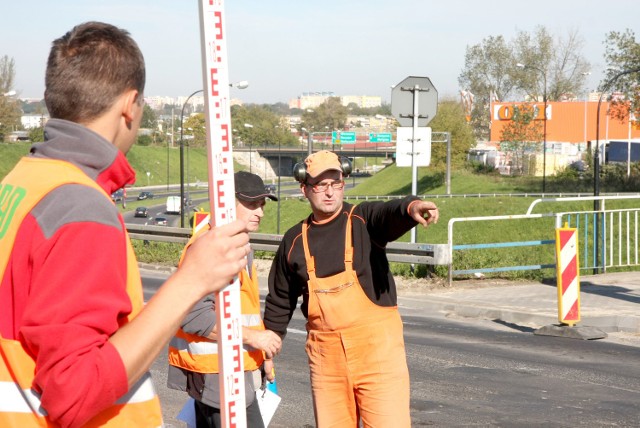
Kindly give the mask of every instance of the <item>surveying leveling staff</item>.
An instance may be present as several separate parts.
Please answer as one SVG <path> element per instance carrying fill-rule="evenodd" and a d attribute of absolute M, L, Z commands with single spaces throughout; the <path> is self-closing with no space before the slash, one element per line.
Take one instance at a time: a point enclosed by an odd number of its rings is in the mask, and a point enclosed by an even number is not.
<path fill-rule="evenodd" d="M 399 238 L 418 223 L 426 226 L 438 221 L 438 211 L 435 204 L 411 196 L 388 202 L 364 202 L 356 206 L 343 202 L 344 177 L 350 173 L 351 167 L 347 160 L 327 151 L 320 151 L 309 156 L 294 168 L 294 175 L 300 183 L 301 190 L 310 203 L 312 214 L 286 232 L 278 249 L 270 271 L 264 318 L 265 327 L 284 336 L 299 296 L 303 297 L 301 309 L 307 320 L 307 334 L 306 350 L 308 354 L 315 416 L 318 427 L 357 427 L 360 417 L 365 427 L 409 427 L 411 423 L 409 408 L 409 378 L 404 347 L 402 323 L 397 308 L 396 290 L 385 253 L 386 244 Z"/>

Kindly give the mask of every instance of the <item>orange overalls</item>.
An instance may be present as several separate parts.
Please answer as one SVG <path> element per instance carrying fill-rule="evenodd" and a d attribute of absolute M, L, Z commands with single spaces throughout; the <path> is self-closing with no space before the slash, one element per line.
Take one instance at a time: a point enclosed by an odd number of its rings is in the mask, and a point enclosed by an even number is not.
<path fill-rule="evenodd" d="M 410 391 L 403 336 L 403 327 L 397 307 L 381 307 L 372 302 L 364 292 L 353 269 L 352 225 L 351 221 L 352 209 L 347 222 L 345 241 L 345 271 L 326 278 L 316 278 L 314 257 L 310 254 L 307 237 L 308 220 L 303 221 L 302 238 L 309 278 L 308 285 L 309 294 L 306 350 L 308 354 L 316 423 L 319 428 L 332 427 L 357 427 L 360 417 L 364 427 L 410 427 Z"/>

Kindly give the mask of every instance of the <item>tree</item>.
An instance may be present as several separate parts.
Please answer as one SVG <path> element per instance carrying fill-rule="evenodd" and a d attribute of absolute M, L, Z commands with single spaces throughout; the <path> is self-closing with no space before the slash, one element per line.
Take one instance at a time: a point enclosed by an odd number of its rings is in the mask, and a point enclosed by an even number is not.
<path fill-rule="evenodd" d="M 185 141 L 185 143 L 192 147 L 206 147 L 206 135 L 205 118 L 203 113 L 196 113 L 191 115 L 183 121 L 183 129 L 178 138 L 182 136 Z"/>
<path fill-rule="evenodd" d="M 339 97 L 329 97 L 326 101 L 311 111 L 307 110 L 302 114 L 301 121 L 301 126 L 312 132 L 330 132 L 334 130 L 339 130 L 343 129 L 347 118 L 348 108 L 342 105 Z"/>
<path fill-rule="evenodd" d="M 21 128 L 21 124 L 20 117 L 22 113 L 18 101 L 11 97 L 3 95 L 12 90 L 14 84 L 15 72 L 15 61 L 6 55 L 0 58 L 0 141 L 3 140 L 5 135 L 13 130 Z"/>
<path fill-rule="evenodd" d="M 514 62 L 525 65 L 524 69 L 516 69 L 515 79 L 519 88 L 525 92 L 529 98 L 533 100 L 544 101 L 545 94 L 547 101 L 556 101 L 568 98 L 574 98 L 576 94 L 582 91 L 590 65 L 582 55 L 583 40 L 576 31 L 570 31 L 565 38 L 559 37 L 555 38 L 542 26 L 538 26 L 533 34 L 525 32 L 519 32 L 514 42 Z"/>
<path fill-rule="evenodd" d="M 451 132 L 451 166 L 454 170 L 460 168 L 466 161 L 466 156 L 469 150 L 474 144 L 474 138 L 472 129 L 466 121 L 465 114 L 461 105 L 455 99 L 446 99 L 438 103 L 438 111 L 435 117 L 429 124 L 433 132 Z M 434 143 L 432 147 L 431 165 L 436 168 L 440 167 L 443 168 L 446 164 L 446 144 L 442 143 Z"/>
<path fill-rule="evenodd" d="M 143 110 L 143 114 L 140 127 L 148 129 L 154 130 L 158 129 L 157 116 L 153 109 L 149 105 L 145 104 Z"/>
<path fill-rule="evenodd" d="M 277 146 L 278 144 L 286 146 L 292 146 L 298 144 L 296 137 L 290 133 L 288 124 L 282 116 L 278 115 L 272 111 L 271 107 L 264 105 L 249 105 L 247 106 L 232 106 L 231 111 L 231 117 L 234 139 L 256 146 Z M 245 124 L 252 125 L 246 128 Z"/>
<path fill-rule="evenodd" d="M 640 120 L 640 72 L 635 72 L 622 75 L 614 82 L 610 81 L 621 72 L 636 70 L 640 69 L 640 44 L 635 39 L 634 31 L 627 29 L 623 32 L 619 32 L 613 31 L 608 34 L 605 41 L 605 59 L 608 65 L 608 69 L 605 79 L 601 84 L 599 89 L 602 91 L 610 91 L 614 89 L 622 91 L 625 95 L 624 99 L 620 99 L 614 111 L 613 115 L 619 119 L 626 119 L 629 115 L 629 109 L 635 113 L 636 123 Z M 607 82 L 611 82 L 609 87 L 605 87 Z"/>
<path fill-rule="evenodd" d="M 500 149 L 511 156 L 511 164 L 518 173 L 522 174 L 524 170 L 524 161 L 526 153 L 532 153 L 537 152 L 540 144 L 539 142 L 543 137 L 543 124 L 534 120 L 535 116 L 535 110 L 533 104 L 524 103 L 513 107 L 514 111 L 512 119 L 503 130 L 500 139 Z"/>
<path fill-rule="evenodd" d="M 542 25 L 532 33 L 520 31 L 514 39 L 508 42 L 501 36 L 491 36 L 483 40 L 481 44 L 468 47 L 465 56 L 465 65 L 459 77 L 460 86 L 474 95 L 475 101 L 472 107 L 471 122 L 476 138 L 483 140 L 488 139 L 490 122 L 489 101 L 506 100 L 527 94 L 531 99 L 543 101 L 545 92 L 549 101 L 559 100 L 581 92 L 584 86 L 589 65 L 582 55 L 583 41 L 576 31 L 570 31 L 566 37 L 553 37 Z M 519 63 L 526 65 L 524 70 L 515 66 Z"/>
<path fill-rule="evenodd" d="M 44 140 L 44 128 L 42 127 L 37 127 L 29 130 L 29 140 L 33 142 L 43 142 Z"/>
<path fill-rule="evenodd" d="M 0 94 L 6 93 L 13 89 L 15 76 L 15 62 L 13 58 L 10 58 L 6 55 L 0 58 Z"/>
<path fill-rule="evenodd" d="M 490 101 L 505 99 L 510 96 L 515 86 L 513 75 L 514 67 L 512 47 L 504 40 L 503 36 L 490 36 L 478 44 L 467 48 L 465 56 L 465 66 L 458 79 L 460 86 L 473 94 L 475 101 L 472 106 L 471 123 L 476 139 L 489 140 L 490 116 L 489 109 Z"/>

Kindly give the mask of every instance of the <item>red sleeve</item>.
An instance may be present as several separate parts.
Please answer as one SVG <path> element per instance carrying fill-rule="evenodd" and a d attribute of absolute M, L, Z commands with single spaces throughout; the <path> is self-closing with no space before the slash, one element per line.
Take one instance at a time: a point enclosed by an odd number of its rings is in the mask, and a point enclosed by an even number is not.
<path fill-rule="evenodd" d="M 35 388 L 42 393 L 41 400 L 51 419 L 64 427 L 82 425 L 95 415 L 112 404 L 128 390 L 127 376 L 120 356 L 108 340 L 131 310 L 130 300 L 126 292 L 126 243 L 122 230 L 112 226 L 89 222 L 74 222 L 62 227 L 32 250 L 34 268 L 29 295 L 20 330 L 20 340 L 36 357 Z"/>

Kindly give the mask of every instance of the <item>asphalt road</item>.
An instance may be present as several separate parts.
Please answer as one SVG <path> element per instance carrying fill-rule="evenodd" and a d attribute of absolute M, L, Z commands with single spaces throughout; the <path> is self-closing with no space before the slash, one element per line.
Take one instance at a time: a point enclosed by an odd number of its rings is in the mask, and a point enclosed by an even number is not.
<path fill-rule="evenodd" d="M 528 328 L 480 319 L 452 319 L 437 313 L 430 313 L 415 307 L 401 310 L 404 322 L 407 357 L 411 378 L 411 409 L 413 426 L 508 426 L 513 427 L 640 426 L 640 348 L 603 341 L 590 341 L 534 335 Z M 270 427 L 314 427 L 314 423 L 306 356 L 304 352 L 305 330 L 302 315 L 296 310 L 285 339 L 282 353 L 276 360 L 277 382 L 282 400 Z M 167 427 L 183 427 L 174 417 L 186 400 L 186 395 L 166 388 L 166 352 L 155 361 L 152 373 L 162 401 Z M 157 276 L 144 278 L 145 295 L 149 297 L 164 278 Z"/>

